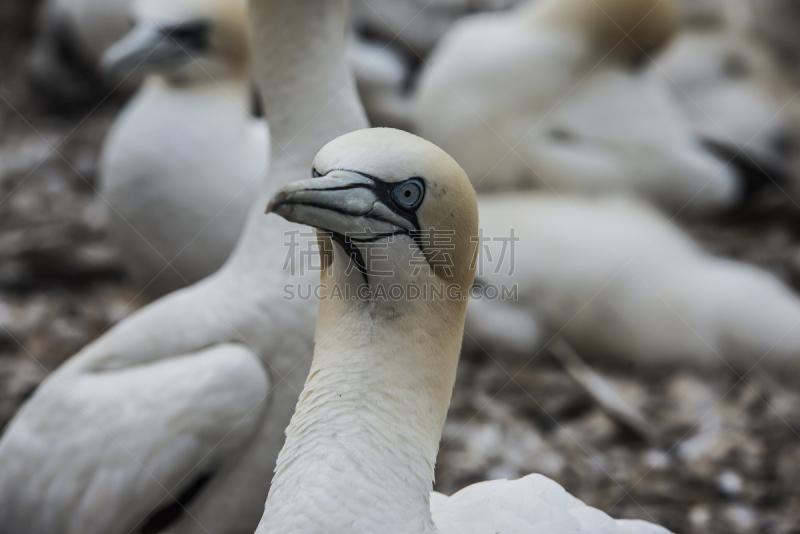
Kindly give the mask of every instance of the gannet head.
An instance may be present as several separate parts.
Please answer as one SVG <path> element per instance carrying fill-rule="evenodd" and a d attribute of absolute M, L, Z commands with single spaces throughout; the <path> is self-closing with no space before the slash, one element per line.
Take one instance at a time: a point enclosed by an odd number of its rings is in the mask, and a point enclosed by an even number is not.
<path fill-rule="evenodd" d="M 402 131 L 386 128 L 377 128 L 356 131 L 337 138 L 322 148 L 313 161 L 313 178 L 289 185 L 276 192 L 267 209 L 291 221 L 312 226 L 324 232 L 319 244 L 323 250 L 339 252 L 328 254 L 327 261 L 335 271 L 355 271 L 355 279 L 368 284 L 438 283 L 455 284 L 466 296 L 474 277 L 474 257 L 477 249 L 478 219 L 476 195 L 465 172 L 448 154 L 428 141 Z"/>
<path fill-rule="evenodd" d="M 526 12 L 531 22 L 538 26 L 562 28 L 578 32 L 591 41 L 593 51 L 599 59 L 609 55 L 628 59 L 636 58 L 652 53 L 666 43 L 676 31 L 678 24 L 678 10 L 674 0 L 546 0 L 536 3 Z"/>
<path fill-rule="evenodd" d="M 132 15 L 133 27 L 127 35 L 106 51 L 102 60 L 103 69 L 113 74 L 123 76 L 139 70 L 158 73 L 175 80 L 212 79 L 217 76 L 241 75 L 247 71 L 249 56 L 246 29 L 246 6 L 244 0 L 140 0 L 132 3 Z"/>

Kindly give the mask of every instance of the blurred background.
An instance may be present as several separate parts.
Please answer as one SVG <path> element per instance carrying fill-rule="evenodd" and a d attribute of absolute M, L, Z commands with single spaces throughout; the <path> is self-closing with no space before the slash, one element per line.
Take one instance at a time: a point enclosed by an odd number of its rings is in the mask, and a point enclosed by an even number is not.
<path fill-rule="evenodd" d="M 540 350 L 524 359 L 476 344 L 465 350 L 437 467 L 436 489 L 448 493 L 475 481 L 540 472 L 564 485 L 569 492 L 614 516 L 656 521 L 676 532 L 800 533 L 800 380 L 777 380 L 766 373 L 704 372 L 700 370 L 593 364 L 585 369 Z M 90 29 L 77 30 L 53 14 L 82 2 L 3 0 L 0 4 L 0 430 L 43 379 L 65 359 L 149 300 L 134 284 L 112 235 L 106 203 L 98 196 L 100 155 L 108 131 L 137 86 L 136 76 L 110 80 L 97 67 L 102 52 L 128 31 L 128 18 L 101 15 Z M 793 184 L 800 181 L 800 5 L 789 0 L 681 0 L 679 30 L 634 68 L 659 81 L 676 103 L 675 111 L 726 161 L 744 175 L 761 175 L 742 205 L 703 218 L 679 213 L 674 221 L 708 252 L 765 269 L 796 291 L 800 291 L 800 204 Z M 462 17 L 514 8 L 515 0 L 355 0 L 352 9 L 352 61 L 361 94 L 373 124 L 413 129 L 407 105 L 439 39 Z M 750 149 L 744 152 L 720 141 L 720 130 Z M 617 410 L 602 392 L 606 388 L 625 406 Z"/>

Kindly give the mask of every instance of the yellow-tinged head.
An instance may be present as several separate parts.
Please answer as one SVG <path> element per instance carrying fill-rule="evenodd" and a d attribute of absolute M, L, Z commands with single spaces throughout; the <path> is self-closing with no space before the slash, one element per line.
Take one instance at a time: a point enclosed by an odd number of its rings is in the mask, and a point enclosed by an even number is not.
<path fill-rule="evenodd" d="M 473 282 L 478 230 L 478 215 L 476 195 L 466 174 L 450 156 L 432 143 L 403 131 L 385 128 L 358 130 L 333 140 L 320 150 L 313 162 L 313 178 L 286 186 L 273 197 L 268 209 L 291 221 L 309 225 L 325 232 L 331 240 L 329 251 L 335 246 L 346 254 L 328 255 L 328 263 L 339 257 L 354 261 L 367 284 L 441 281 L 449 285 L 456 285 L 466 296 Z M 371 261 L 370 247 L 379 247 L 382 255 L 378 263 Z M 333 265 L 334 269 L 345 270 L 349 265 Z"/>
<path fill-rule="evenodd" d="M 199 78 L 211 80 L 216 76 L 237 75 L 246 75 L 249 64 L 246 18 L 246 4 L 244 0 L 140 0 L 132 4 L 132 14 L 133 28 L 125 37 L 110 48 L 103 57 L 103 65 L 106 70 L 122 75 L 141 69 L 178 78 Z"/>

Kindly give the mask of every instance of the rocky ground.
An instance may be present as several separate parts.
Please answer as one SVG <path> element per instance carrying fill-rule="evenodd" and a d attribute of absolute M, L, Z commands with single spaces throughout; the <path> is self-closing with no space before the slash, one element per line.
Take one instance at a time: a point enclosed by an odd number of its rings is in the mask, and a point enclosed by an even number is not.
<path fill-rule="evenodd" d="M 465 359 L 461 364 L 450 416 L 445 427 L 437 472 L 437 489 L 448 493 L 486 477 L 514 477 L 538 471 L 560 482 L 566 489 L 590 504 L 618 517 L 637 518 L 659 522 L 677 533 L 731 532 L 797 533 L 800 522 L 800 495 L 795 482 L 800 473 L 800 411 L 797 396 L 763 375 L 749 376 L 742 382 L 732 375 L 706 376 L 676 371 L 645 376 L 603 371 L 631 405 L 638 407 L 662 434 L 652 438 L 632 431 L 605 412 L 591 395 L 545 355 L 538 356 L 529 366 L 517 359 L 484 356 Z"/>
<path fill-rule="evenodd" d="M 498 354 L 466 354 L 460 366 L 454 400 L 445 430 L 437 470 L 437 490 L 449 493 L 477 480 L 539 472 L 556 479 L 579 498 L 616 516 L 658 521 L 678 533 L 800 533 L 800 403 L 793 387 L 756 372 L 741 379 L 729 372 L 710 376 L 674 370 L 643 375 L 598 368 L 629 405 L 641 411 L 657 433 L 642 432 L 607 410 L 548 353 L 530 355 L 530 362 Z M 8 0 L 0 4 L 0 429 L 44 377 L 65 359 L 142 304 L 127 280 L 107 230 L 104 204 L 95 191 L 99 147 L 124 98 L 114 94 L 97 105 L 64 113 L 48 111 L 26 82 L 25 71 L 31 48 L 35 1 Z M 691 232 L 713 252 L 764 266 L 800 290 L 800 208 L 780 196 L 770 210 L 756 210 L 744 216 L 690 226 Z"/>
<path fill-rule="evenodd" d="M 52 369 L 138 305 L 135 292 L 125 284 L 124 271 L 106 228 L 105 209 L 95 190 L 98 153 L 103 139 L 119 108 L 122 99 L 113 95 L 96 107 L 55 114 L 47 110 L 27 82 L 26 69 L 30 55 L 36 3 L 14 0 L 0 4 L 0 393 L 0 425 L 5 425 L 22 401 Z"/>

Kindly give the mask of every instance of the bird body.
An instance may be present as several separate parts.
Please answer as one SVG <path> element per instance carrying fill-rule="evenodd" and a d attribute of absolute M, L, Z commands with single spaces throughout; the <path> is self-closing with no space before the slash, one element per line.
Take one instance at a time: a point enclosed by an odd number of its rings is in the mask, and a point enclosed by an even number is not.
<path fill-rule="evenodd" d="M 530 354 L 544 344 L 558 332 L 584 354 L 641 365 L 681 365 L 714 368 L 730 366 L 747 368 L 761 359 L 775 369 L 792 368 L 800 343 L 800 301 L 783 283 L 758 268 L 707 254 L 673 224 L 650 207 L 627 197 L 590 199 L 532 193 L 487 195 L 480 199 L 482 229 L 487 238 L 514 235 L 517 240 L 512 258 L 506 257 L 506 264 L 485 265 L 478 278 L 482 284 L 517 289 L 513 299 L 472 299 L 466 335 L 484 346 L 505 346 Z"/>
<path fill-rule="evenodd" d="M 674 14 L 670 2 L 626 2 L 618 0 L 599 3 L 578 0 L 534 2 L 510 13 L 482 14 L 460 20 L 440 42 L 422 76 L 414 105 L 415 122 L 419 133 L 443 147 L 464 167 L 478 191 L 537 187 L 549 190 L 591 193 L 614 191 L 637 194 L 669 210 L 708 213 L 733 204 L 740 195 L 732 171 L 699 144 L 666 86 L 631 68 L 631 61 L 660 47 L 672 32 Z M 619 28 L 629 28 L 628 38 Z"/>
<path fill-rule="evenodd" d="M 254 2 L 249 13 L 257 74 L 266 113 L 270 116 L 274 158 L 232 256 L 219 271 L 195 285 L 174 292 L 137 311 L 67 361 L 31 396 L 0 438 L 0 521 L 4 534 L 123 534 L 146 527 L 175 533 L 251 534 L 261 516 L 277 455 L 310 363 L 316 301 L 287 297 L 287 287 L 318 283 L 317 271 L 286 263 L 293 226 L 278 220 L 266 221 L 262 209 L 278 186 L 306 177 L 314 154 L 330 139 L 366 125 L 345 57 L 346 1 L 265 0 Z M 302 251 L 317 242 L 299 235 L 297 245 Z M 147 402 L 156 389 L 158 402 Z"/>
<path fill-rule="evenodd" d="M 125 263 L 137 286 L 151 299 L 198 281 L 216 271 L 229 256 L 245 224 L 247 213 L 268 165 L 268 128 L 264 121 L 255 119 L 249 114 L 250 88 L 248 81 L 217 82 L 213 79 L 201 84 L 175 86 L 155 75 L 149 79 L 119 117 L 105 143 L 102 166 L 101 196 L 109 203 L 113 226 Z"/>
<path fill-rule="evenodd" d="M 793 148 L 800 134 L 796 126 L 800 108 L 794 103 L 795 87 L 787 75 L 782 71 L 768 48 L 754 36 L 751 28 L 731 15 L 712 29 L 689 29 L 681 33 L 655 60 L 649 69 L 650 75 L 661 80 L 672 92 L 684 110 L 698 136 L 718 146 L 729 146 L 734 160 L 740 160 L 760 175 L 761 185 L 779 184 L 783 190 L 797 189 L 789 181 L 790 171 L 796 166 Z"/>
<path fill-rule="evenodd" d="M 268 125 L 262 120 L 254 119 L 249 112 L 251 94 L 249 60 L 247 56 L 244 6 L 237 0 L 202 7 L 190 5 L 168 11 L 161 3 L 147 2 L 137 6 L 137 22 L 129 34 L 106 53 L 105 61 L 109 69 L 128 73 L 143 69 L 151 72 L 142 88 L 118 118 L 105 143 L 101 166 L 101 195 L 109 205 L 112 225 L 125 262 L 137 286 L 151 299 L 198 281 L 216 271 L 227 259 L 244 227 L 246 215 L 269 161 Z"/>
<path fill-rule="evenodd" d="M 324 147 L 313 161 L 318 178 L 287 185 L 272 198 L 268 209 L 292 221 L 315 226 L 329 245 L 321 283 L 326 289 L 320 301 L 312 369 L 289 427 L 258 533 L 475 533 L 580 532 L 605 527 L 607 532 L 666 533 L 666 529 L 638 522 L 619 523 L 570 496 L 558 484 L 535 475 L 516 481 L 495 481 L 472 485 L 450 498 L 431 492 L 438 446 L 452 392 L 461 345 L 468 293 L 474 277 L 478 212 L 475 194 L 465 173 L 446 153 L 428 142 L 399 130 L 371 129 L 344 135 Z M 352 270 L 353 249 L 366 258 L 374 245 L 384 253 Z M 407 294 L 388 299 L 374 298 L 380 287 L 406 287 Z M 336 288 L 365 288 L 367 297 L 337 298 Z M 407 261 L 409 250 L 419 250 L 428 264 L 420 271 Z M 450 241 L 414 239 L 415 232 L 440 232 L 451 237 Z M 349 249 L 336 235 L 353 235 Z M 412 287 L 427 297 L 411 297 Z M 436 260 L 446 250 L 448 262 Z M 432 297 L 437 287 L 446 296 Z M 363 234 L 380 237 L 358 239 Z"/>
<path fill-rule="evenodd" d="M 3 484 L 14 491 L 4 495 L 4 506 L 39 509 L 43 512 L 24 518 L 10 511 L 3 513 L 5 532 L 127 532 L 141 521 L 143 512 L 151 517 L 144 525 L 156 521 L 154 513 L 175 497 L 209 481 L 218 470 L 231 467 L 230 459 L 257 434 L 266 408 L 269 380 L 258 357 L 243 345 L 233 343 L 122 369 L 103 369 L 90 373 L 60 373 L 43 384 L 35 402 L 25 406 L 11 432 L 28 435 L 28 439 L 10 441 L 1 452 L 19 461 L 4 463 Z M 32 477 L 26 459 L 38 460 L 36 473 Z M 133 497 L 136 506 L 119 507 Z M 76 483 L 83 485 L 82 492 L 73 490 Z M 230 388 L 231 381 L 237 383 L 239 388 Z"/>

